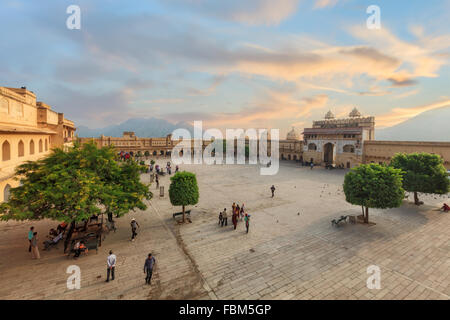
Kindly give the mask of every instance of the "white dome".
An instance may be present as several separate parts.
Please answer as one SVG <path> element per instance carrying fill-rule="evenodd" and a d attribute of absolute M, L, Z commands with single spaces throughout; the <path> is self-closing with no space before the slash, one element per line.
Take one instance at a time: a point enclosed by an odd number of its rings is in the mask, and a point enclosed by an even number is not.
<path fill-rule="evenodd" d="M 294 127 L 292 127 L 292 130 L 287 133 L 287 140 L 298 140 L 300 139 L 299 135 L 296 131 Z"/>
<path fill-rule="evenodd" d="M 355 108 L 350 112 L 349 117 L 361 117 L 361 113 Z"/>
<path fill-rule="evenodd" d="M 325 119 L 334 119 L 335 117 L 333 113 L 330 111 L 332 110 L 328 111 L 326 115 L 325 114 Z"/>

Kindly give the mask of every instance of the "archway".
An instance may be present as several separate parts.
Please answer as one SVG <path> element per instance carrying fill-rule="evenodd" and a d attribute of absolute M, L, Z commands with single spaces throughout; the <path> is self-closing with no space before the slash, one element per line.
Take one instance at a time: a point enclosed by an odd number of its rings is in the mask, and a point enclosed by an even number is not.
<path fill-rule="evenodd" d="M 11 159 L 11 149 L 10 145 L 8 141 L 4 141 L 4 143 L 2 145 L 2 159 L 3 161 L 7 161 Z"/>
<path fill-rule="evenodd" d="M 10 196 L 10 192 L 11 186 L 8 184 L 7 184 L 4 189 L 4 200 L 5 202 L 9 200 Z"/>
<path fill-rule="evenodd" d="M 335 148 L 334 144 L 330 143 L 326 143 L 324 146 L 324 162 L 327 164 L 334 164 L 335 158 Z"/>

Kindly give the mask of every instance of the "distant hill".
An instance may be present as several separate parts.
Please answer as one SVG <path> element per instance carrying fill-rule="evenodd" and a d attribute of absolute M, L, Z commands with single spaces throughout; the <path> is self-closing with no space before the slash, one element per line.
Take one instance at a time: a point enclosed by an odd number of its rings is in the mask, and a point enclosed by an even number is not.
<path fill-rule="evenodd" d="M 450 107 L 444 107 L 424 112 L 408 120 L 394 126 L 382 129 L 375 129 L 375 139 L 378 140 L 413 141 L 443 141 L 450 142 Z"/>
<path fill-rule="evenodd" d="M 134 131 L 137 137 L 164 137 L 174 131 L 175 129 L 182 128 L 186 129 L 193 134 L 193 128 L 189 123 L 181 122 L 174 124 L 162 119 L 152 118 L 131 118 L 117 125 L 112 125 L 102 128 L 92 129 L 85 126 L 81 126 L 77 127 L 76 134 L 80 137 L 98 137 L 101 135 L 116 137 L 121 137 L 124 131 Z"/>

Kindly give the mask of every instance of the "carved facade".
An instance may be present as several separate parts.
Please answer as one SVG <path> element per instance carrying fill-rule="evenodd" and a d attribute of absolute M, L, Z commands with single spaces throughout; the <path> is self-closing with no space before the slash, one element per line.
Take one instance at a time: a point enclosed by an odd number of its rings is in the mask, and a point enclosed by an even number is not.
<path fill-rule="evenodd" d="M 53 147 L 71 147 L 74 135 L 75 127 L 73 122 L 64 118 L 64 114 L 53 111 L 50 106 L 42 102 L 37 102 L 35 94 L 25 88 L 12 88 L 0 87 L 0 203 L 9 197 L 10 188 L 18 186 L 20 182 L 13 179 L 16 167 L 22 163 L 29 160 L 37 160 L 48 154 Z"/>
<path fill-rule="evenodd" d="M 363 153 L 365 141 L 374 140 L 374 131 L 375 121 L 374 117 L 363 117 L 355 108 L 350 114 L 348 118 L 340 119 L 336 119 L 330 110 L 326 115 L 324 120 L 314 121 L 312 128 L 305 128 L 303 134 L 303 161 L 312 162 L 317 165 L 324 165 L 328 164 L 342 166 L 349 168 L 356 166 L 363 162 Z"/>

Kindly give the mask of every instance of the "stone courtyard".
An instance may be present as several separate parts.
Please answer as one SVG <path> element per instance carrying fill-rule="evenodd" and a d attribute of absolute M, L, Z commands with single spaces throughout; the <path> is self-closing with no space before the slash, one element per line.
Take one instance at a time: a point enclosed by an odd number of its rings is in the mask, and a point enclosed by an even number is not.
<path fill-rule="evenodd" d="M 424 205 L 417 207 L 406 198 L 401 208 L 385 210 L 370 210 L 370 220 L 376 225 L 344 224 L 337 228 L 331 225 L 331 220 L 342 215 L 359 215 L 362 208 L 345 203 L 342 185 L 346 170 L 311 169 L 286 162 L 281 164 L 279 172 L 276 176 L 260 176 L 258 166 L 250 165 L 182 165 L 180 169 L 196 172 L 200 191 L 200 202 L 191 208 L 191 223 L 180 225 L 171 216 L 181 208 L 171 206 L 168 196 L 169 176 L 162 177 L 159 184 L 165 187 L 165 196 L 161 198 L 154 185 L 150 187 L 155 194 L 146 211 L 136 211 L 116 220 L 118 232 L 108 234 L 97 254 L 92 251 L 76 260 L 64 256 L 62 244 L 48 252 L 40 246 L 41 260 L 32 260 L 28 251 L 27 230 L 34 224 L 41 244 L 50 228 L 58 223 L 51 221 L 25 222 L 0 222 L 0 299 L 446 299 L 450 299 L 450 214 L 439 211 L 439 207 L 449 200 L 449 196 L 420 195 Z M 225 206 L 230 213 L 232 202 L 243 204 L 251 217 L 250 231 L 247 235 L 242 221 L 234 231 L 229 216 L 228 227 L 218 227 L 218 214 Z M 81 290 L 67 290 L 67 267 L 74 264 L 81 268 Z M 143 269 L 144 261 L 148 252 L 153 252 L 157 262 L 151 287 L 145 285 Z M 105 284 L 107 253 L 111 248 L 117 256 L 116 280 Z M 372 264 L 381 269 L 381 289 L 367 289 L 367 269 Z M 137 240 L 131 243 L 129 222 L 134 216 L 140 224 Z M 273 183 L 276 188 L 275 197 L 271 198 L 270 187 Z M 148 183 L 150 175 L 144 174 L 141 179 Z M 162 159 L 157 162 L 162 165 L 168 160 Z"/>

